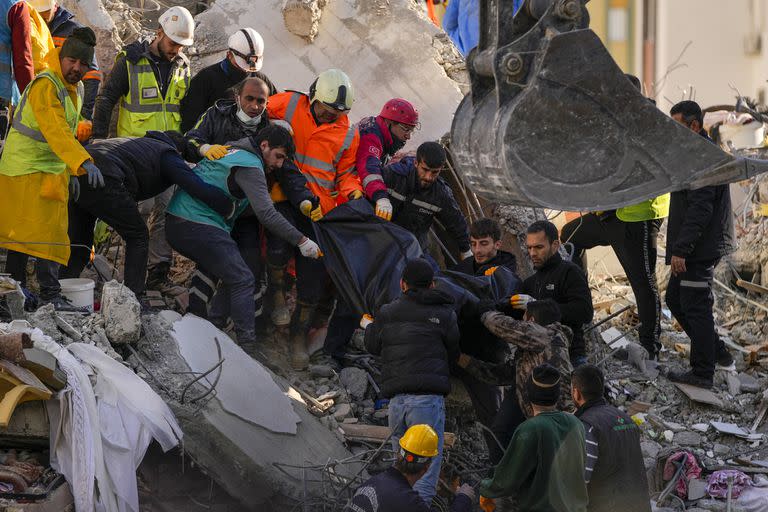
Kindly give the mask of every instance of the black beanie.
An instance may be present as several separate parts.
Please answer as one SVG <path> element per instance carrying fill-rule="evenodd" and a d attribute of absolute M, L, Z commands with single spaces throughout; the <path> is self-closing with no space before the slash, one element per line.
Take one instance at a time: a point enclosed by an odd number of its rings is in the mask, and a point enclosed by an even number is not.
<path fill-rule="evenodd" d="M 560 393 L 560 372 L 554 367 L 545 363 L 534 368 L 528 380 L 528 398 L 532 404 L 542 406 L 554 406 L 558 401 Z"/>
<path fill-rule="evenodd" d="M 423 259 L 419 258 L 408 261 L 403 272 L 402 277 L 403 281 L 410 287 L 415 288 L 429 288 L 434 279 L 434 271 L 430 263 Z"/>
<path fill-rule="evenodd" d="M 93 65 L 96 41 L 95 33 L 88 27 L 80 27 L 73 30 L 71 35 L 67 37 L 61 48 L 60 53 L 60 57 L 70 57 L 79 60 L 92 66 Z"/>

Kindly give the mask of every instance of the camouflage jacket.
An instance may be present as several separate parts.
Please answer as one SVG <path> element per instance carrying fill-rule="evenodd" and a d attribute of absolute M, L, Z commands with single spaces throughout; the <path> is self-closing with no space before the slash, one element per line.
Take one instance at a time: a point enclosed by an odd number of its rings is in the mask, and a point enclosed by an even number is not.
<path fill-rule="evenodd" d="M 573 369 L 569 357 L 569 347 L 572 331 L 567 327 L 557 323 L 545 327 L 531 322 L 516 320 L 499 312 L 493 311 L 482 315 L 482 322 L 489 331 L 502 340 L 516 347 L 514 362 L 494 364 L 472 358 L 465 370 L 480 381 L 495 385 L 514 385 L 519 403 L 527 417 L 532 417 L 533 413 L 527 394 L 527 381 L 534 367 L 548 362 L 561 372 L 561 390 L 558 410 L 570 412 L 575 410 L 571 396 L 571 381 L 570 376 Z"/>

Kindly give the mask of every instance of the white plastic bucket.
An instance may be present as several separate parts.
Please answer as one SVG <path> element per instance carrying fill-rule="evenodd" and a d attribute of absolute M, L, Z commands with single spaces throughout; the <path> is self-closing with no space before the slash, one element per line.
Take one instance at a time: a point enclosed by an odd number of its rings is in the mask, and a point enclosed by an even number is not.
<path fill-rule="evenodd" d="M 61 295 L 68 299 L 74 305 L 80 307 L 86 307 L 89 311 L 93 312 L 94 296 L 94 292 L 95 284 L 93 280 L 84 278 L 74 278 L 70 279 L 63 279 L 59 280 L 61 288 Z"/>

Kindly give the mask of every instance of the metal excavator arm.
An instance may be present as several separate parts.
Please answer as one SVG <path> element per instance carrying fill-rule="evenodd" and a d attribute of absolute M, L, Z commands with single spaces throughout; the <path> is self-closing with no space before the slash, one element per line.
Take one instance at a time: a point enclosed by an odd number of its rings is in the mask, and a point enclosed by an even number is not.
<path fill-rule="evenodd" d="M 478 194 L 493 202 L 576 210 L 604 210 L 632 204 L 671 191 L 737 181 L 768 171 L 768 161 L 735 157 L 671 119 L 640 94 L 615 63 L 597 36 L 590 29 L 586 0 L 528 0 L 514 17 L 510 0 L 481 0 L 479 46 L 469 54 L 467 64 L 471 79 L 471 93 L 465 97 L 454 116 L 451 137 L 455 163 L 469 186 Z"/>

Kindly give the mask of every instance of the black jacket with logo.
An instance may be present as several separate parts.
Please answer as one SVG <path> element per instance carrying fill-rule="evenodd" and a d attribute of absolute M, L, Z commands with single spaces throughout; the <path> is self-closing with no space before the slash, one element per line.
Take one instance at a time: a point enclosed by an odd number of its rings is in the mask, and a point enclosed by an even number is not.
<path fill-rule="evenodd" d="M 452 192 L 446 181 L 439 177 L 428 189 L 421 188 L 415 166 L 415 157 L 406 157 L 399 161 L 385 166 L 382 170 L 382 176 L 387 187 L 389 196 L 393 206 L 392 221 L 413 233 L 424 248 L 429 230 L 435 220 L 442 224 L 456 242 L 461 252 L 467 252 L 470 247 L 467 223 L 455 200 Z"/>
<path fill-rule="evenodd" d="M 552 299 L 559 304 L 561 315 L 561 323 L 571 328 L 574 333 L 570 351 L 571 358 L 586 355 L 586 349 L 583 334 L 583 327 L 591 321 L 594 314 L 590 289 L 585 274 L 578 266 L 571 262 L 563 260 L 557 252 L 539 269 L 532 275 L 523 281 L 523 293 L 530 295 L 538 300 L 545 299 Z"/>
<path fill-rule="evenodd" d="M 480 276 L 484 275 L 485 271 L 492 267 L 503 266 L 507 268 L 514 273 L 517 274 L 516 258 L 514 254 L 502 250 L 498 250 L 496 256 L 490 260 L 481 264 L 476 264 L 474 257 L 467 258 L 455 265 L 452 270 L 466 274 L 476 276 Z"/>
<path fill-rule="evenodd" d="M 459 330 L 451 296 L 435 289 L 411 289 L 394 301 L 381 308 L 372 324 L 367 327 L 365 334 L 366 350 L 375 355 L 380 355 L 382 364 L 381 391 L 386 398 L 400 394 L 428 394 L 445 395 L 450 392 L 449 367 L 459 356 Z"/>
<path fill-rule="evenodd" d="M 643 457 L 640 444 L 640 430 L 631 418 L 625 413 L 607 403 L 603 398 L 583 404 L 575 413 L 584 424 L 588 442 L 597 443 L 597 458 L 588 485 L 589 504 L 587 512 L 650 512 L 649 496 Z M 592 450 L 594 445 L 586 447 L 589 454 Z"/>

